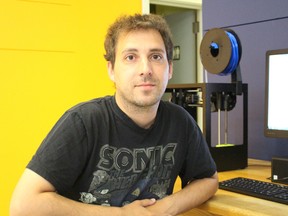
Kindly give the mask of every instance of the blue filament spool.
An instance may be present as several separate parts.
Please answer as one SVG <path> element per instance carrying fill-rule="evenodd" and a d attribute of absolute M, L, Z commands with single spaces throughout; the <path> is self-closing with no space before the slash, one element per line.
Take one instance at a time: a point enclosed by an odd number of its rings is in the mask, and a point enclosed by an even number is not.
<path fill-rule="evenodd" d="M 226 32 L 230 40 L 231 46 L 231 55 L 229 63 L 223 72 L 218 75 L 225 75 L 223 76 L 229 75 L 235 71 L 239 63 L 239 53 L 238 43 L 236 37 L 231 33 L 227 31 Z M 215 44 L 211 44 L 211 46 L 215 46 Z"/>
<path fill-rule="evenodd" d="M 226 30 L 215 28 L 208 31 L 205 35 L 201 43 L 200 50 L 201 61 L 202 61 L 204 67 L 208 72 L 222 76 L 230 75 L 236 70 L 239 64 L 241 56 L 241 51 L 242 53 L 240 41 L 238 37 L 235 32 L 230 29 Z"/>

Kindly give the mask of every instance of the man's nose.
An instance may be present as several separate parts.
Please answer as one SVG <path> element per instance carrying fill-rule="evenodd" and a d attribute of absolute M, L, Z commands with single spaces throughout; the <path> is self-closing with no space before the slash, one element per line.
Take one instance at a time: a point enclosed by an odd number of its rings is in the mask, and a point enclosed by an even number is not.
<path fill-rule="evenodd" d="M 148 60 L 150 59 L 144 58 L 141 61 L 140 67 L 139 69 L 140 75 L 150 75 L 150 76 L 152 75 L 152 71 L 151 62 Z"/>

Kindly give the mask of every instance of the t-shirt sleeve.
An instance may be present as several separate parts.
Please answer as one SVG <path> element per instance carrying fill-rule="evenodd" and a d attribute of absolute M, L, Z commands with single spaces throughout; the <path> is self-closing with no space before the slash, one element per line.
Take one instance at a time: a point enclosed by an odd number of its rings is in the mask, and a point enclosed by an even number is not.
<path fill-rule="evenodd" d="M 81 118 L 77 112 L 66 112 L 58 121 L 44 140 L 27 166 L 29 168 L 50 182 L 55 187 L 57 191 L 66 191 L 75 181 L 80 174 L 81 171 L 85 165 L 85 159 L 88 153 L 87 146 L 87 138 L 85 128 Z"/>
<path fill-rule="evenodd" d="M 216 165 L 210 153 L 208 146 L 204 137 L 200 129 L 194 119 L 189 117 L 191 123 L 188 128 L 187 135 L 187 144 L 188 142 L 187 152 L 185 157 L 185 161 L 181 171 L 179 175 L 182 181 L 182 187 L 185 187 L 189 182 L 194 180 L 203 178 L 210 177 L 216 172 Z"/>

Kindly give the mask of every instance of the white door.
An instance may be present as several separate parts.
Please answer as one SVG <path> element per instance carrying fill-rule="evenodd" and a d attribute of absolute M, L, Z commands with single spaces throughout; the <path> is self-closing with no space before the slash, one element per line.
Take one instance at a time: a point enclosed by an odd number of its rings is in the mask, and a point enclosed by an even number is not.
<path fill-rule="evenodd" d="M 196 19 L 196 13 L 192 10 L 172 14 L 165 16 L 165 20 L 166 19 L 171 29 L 173 36 L 174 47 L 176 51 L 177 55 L 174 56 L 177 57 L 173 60 L 174 68 L 174 73 L 172 78 L 169 83 L 171 84 L 196 83 L 196 52 L 196 34 L 193 33 L 193 24 Z"/>

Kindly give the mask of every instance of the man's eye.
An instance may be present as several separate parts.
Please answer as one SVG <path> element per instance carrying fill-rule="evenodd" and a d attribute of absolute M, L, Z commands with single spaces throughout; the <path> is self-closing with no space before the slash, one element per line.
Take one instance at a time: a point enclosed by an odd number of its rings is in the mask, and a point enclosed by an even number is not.
<path fill-rule="evenodd" d="M 126 60 L 131 61 L 135 59 L 135 56 L 133 55 L 129 55 L 125 57 Z"/>
<path fill-rule="evenodd" d="M 157 54 L 153 54 L 151 57 L 152 61 L 153 60 L 159 61 L 163 59 L 163 57 L 161 55 Z"/>

